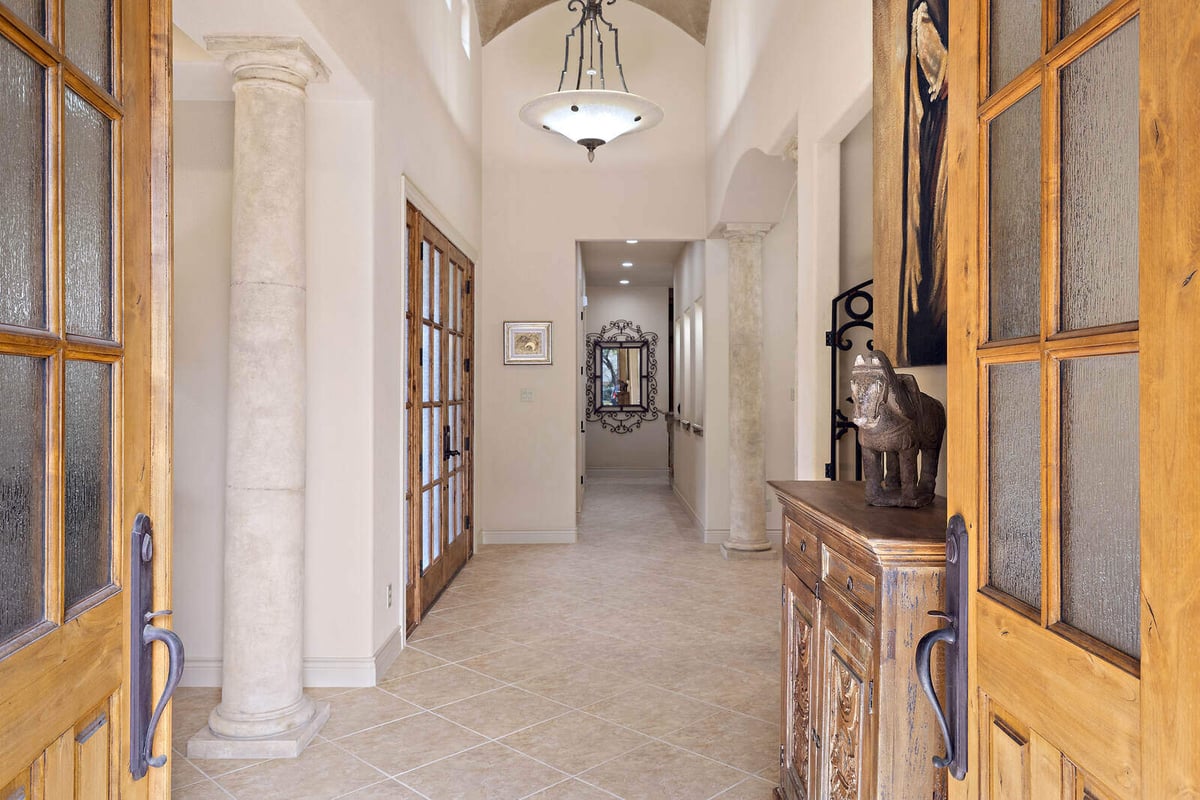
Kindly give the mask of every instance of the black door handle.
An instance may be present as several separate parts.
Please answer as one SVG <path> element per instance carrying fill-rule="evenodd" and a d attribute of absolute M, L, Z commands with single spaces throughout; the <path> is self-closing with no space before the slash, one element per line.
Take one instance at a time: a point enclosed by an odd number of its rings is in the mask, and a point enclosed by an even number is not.
<path fill-rule="evenodd" d="M 443 435 L 443 445 L 444 461 L 461 455 L 460 451 L 451 449 L 450 426 L 444 426 Z"/>
<path fill-rule="evenodd" d="M 932 757 L 934 766 L 947 769 L 950 775 L 958 780 L 964 779 L 967 771 L 968 679 L 967 649 L 968 591 L 969 585 L 967 528 L 961 515 L 955 515 L 948 523 L 946 546 L 946 611 L 930 611 L 929 615 L 945 619 L 949 626 L 926 633 L 919 642 L 916 653 L 916 664 L 920 685 L 933 707 L 946 747 L 946 755 Z M 931 659 L 933 649 L 938 643 L 945 644 L 946 711 L 942 706 L 933 683 Z"/>

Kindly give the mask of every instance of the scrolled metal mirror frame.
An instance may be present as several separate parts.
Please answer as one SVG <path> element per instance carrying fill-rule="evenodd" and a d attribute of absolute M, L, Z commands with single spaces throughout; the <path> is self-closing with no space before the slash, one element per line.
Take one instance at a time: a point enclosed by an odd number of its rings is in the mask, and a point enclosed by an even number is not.
<path fill-rule="evenodd" d="M 641 327 L 628 320 L 621 319 L 602 326 L 599 332 L 587 335 L 586 344 L 586 412 L 588 421 L 598 421 L 605 429 L 618 434 L 630 433 L 640 428 L 642 423 L 656 420 L 661 415 L 656 406 L 657 390 L 657 369 L 656 350 L 659 339 L 658 333 L 643 332 Z M 597 358 L 596 354 L 599 348 L 609 342 L 622 346 L 641 344 L 646 346 L 645 370 L 648 376 L 645 409 L 641 410 L 628 406 L 597 409 L 596 384 Z"/>

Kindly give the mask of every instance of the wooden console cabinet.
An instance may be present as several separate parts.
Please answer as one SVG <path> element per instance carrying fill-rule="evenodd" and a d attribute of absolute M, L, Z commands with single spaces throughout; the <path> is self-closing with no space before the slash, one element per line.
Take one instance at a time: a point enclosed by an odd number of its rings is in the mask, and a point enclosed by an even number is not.
<path fill-rule="evenodd" d="M 943 498 L 923 510 L 866 507 L 861 483 L 814 481 L 809 482 L 771 482 L 784 507 L 782 672 L 783 692 L 779 797 L 789 800 L 941 800 L 946 797 L 946 774 L 930 762 L 945 751 L 935 716 L 918 683 L 914 661 L 919 637 L 939 624 L 926 612 L 943 608 L 946 508 Z"/>

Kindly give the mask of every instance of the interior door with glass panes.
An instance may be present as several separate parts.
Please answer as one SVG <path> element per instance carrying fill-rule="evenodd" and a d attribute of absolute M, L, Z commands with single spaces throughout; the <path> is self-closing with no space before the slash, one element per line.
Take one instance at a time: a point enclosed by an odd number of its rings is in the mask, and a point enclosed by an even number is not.
<path fill-rule="evenodd" d="M 0 798 L 93 798 L 166 796 L 170 783 L 167 768 L 135 783 L 130 772 L 130 672 L 129 535 L 136 515 L 169 508 L 169 474 L 152 438 L 169 432 L 154 405 L 169 396 L 168 331 L 169 266 L 169 14 L 165 3 L 123 0 L 0 0 L 0 414 Z M 170 547 L 163 517 L 154 561 L 157 608 L 167 607 Z M 169 715 L 152 753 L 169 752 Z"/>
<path fill-rule="evenodd" d="M 406 592 L 406 625 L 411 631 L 473 553 L 471 441 L 473 422 L 471 356 L 473 345 L 472 263 L 411 204 L 408 209 L 409 289 L 409 493 L 409 564 Z"/>
<path fill-rule="evenodd" d="M 1165 799 L 1156 774 L 1144 763 L 1148 752 L 1180 748 L 1142 718 L 1148 705 L 1169 706 L 1165 693 L 1178 687 L 1182 662 L 1167 664 L 1158 648 L 1185 618 L 1180 582 L 1194 580 L 1144 563 L 1177 533 L 1151 521 L 1166 511 L 1162 499 L 1184 444 L 1155 449 L 1172 438 L 1147 410 L 1189 383 L 1192 365 L 1170 354 L 1169 336 L 1194 338 L 1195 320 L 1174 302 L 1162 303 L 1164 287 L 1187 285 L 1196 249 L 1185 244 L 1175 260 L 1152 229 L 1196 230 L 1195 199 L 1175 203 L 1170 187 L 1196 158 L 1194 132 L 1169 125 L 1147 98 L 1155 92 L 1192 106 L 1198 65 L 1167 44 L 1171 36 L 1194 47 L 1200 36 L 1197 8 L 1172 0 L 1064 0 L 967 2 L 951 1 L 949 171 L 949 488 L 951 511 L 963 513 L 971 530 L 976 585 L 970 612 L 971 733 L 967 781 L 950 781 L 953 796 L 1007 800 L 1026 798 Z M 1184 502 L 1170 513 L 1172 524 L 1194 531 L 1196 511 Z M 1142 588 L 1164 584 L 1161 608 L 1144 607 Z M 1144 209 L 1164 209 L 1151 220 Z"/>

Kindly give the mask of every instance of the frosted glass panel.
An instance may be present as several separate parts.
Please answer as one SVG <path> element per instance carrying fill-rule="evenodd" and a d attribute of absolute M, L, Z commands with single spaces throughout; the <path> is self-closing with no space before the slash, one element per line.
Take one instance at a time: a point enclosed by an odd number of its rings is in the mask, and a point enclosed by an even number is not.
<path fill-rule="evenodd" d="M 66 246 L 66 319 L 68 332 L 101 338 L 110 338 L 112 330 L 112 194 L 111 123 L 106 117 L 73 92 L 67 89 L 65 130 Z"/>
<path fill-rule="evenodd" d="M 428 323 L 422 323 L 423 336 L 421 353 L 422 383 L 422 402 L 429 402 L 432 397 L 432 336 L 433 330 Z"/>
<path fill-rule="evenodd" d="M 1060 35 L 1064 37 L 1074 31 L 1107 4 L 1111 0 L 1061 0 Z"/>
<path fill-rule="evenodd" d="M 443 322 L 442 285 L 446 262 L 440 250 L 434 249 L 433 280 L 432 294 L 433 318 L 436 322 Z"/>
<path fill-rule="evenodd" d="M 65 0 L 66 55 L 101 87 L 111 91 L 111 51 L 112 29 L 111 0 Z"/>
<path fill-rule="evenodd" d="M 1040 369 L 1039 362 L 994 365 L 989 368 L 988 490 L 989 494 L 989 584 L 1035 608 L 1041 607 L 1041 584 Z"/>
<path fill-rule="evenodd" d="M 0 355 L 0 510 L 0 642 L 6 641 L 43 620 L 45 561 L 44 547 L 45 529 L 45 362 L 41 359 Z"/>
<path fill-rule="evenodd" d="M 69 608 L 110 583 L 111 567 L 111 545 L 112 381 L 110 365 L 90 362 L 68 361 L 66 367 L 65 438 L 65 521 L 66 561 L 65 605 Z"/>
<path fill-rule="evenodd" d="M 431 505 L 432 491 L 428 490 L 422 493 L 422 541 L 421 562 L 422 572 L 431 565 L 432 543 L 432 510 Z"/>
<path fill-rule="evenodd" d="M 449 534 L 448 538 L 451 543 L 457 539 L 459 534 L 458 525 L 458 497 L 457 493 L 458 483 L 458 475 L 453 475 L 449 478 L 448 491 L 448 526 Z"/>
<path fill-rule="evenodd" d="M 1139 434 L 1138 358 L 1136 354 L 1070 359 L 1062 365 L 1062 584 L 1063 620 L 1130 655 L 1139 656 L 1140 571 L 1139 548 Z"/>
<path fill-rule="evenodd" d="M 3 200 L 3 210 L 0 214 L 0 323 L 45 328 L 45 251 L 46 229 L 45 206 L 45 77 L 43 68 L 6 40 L 0 39 L 0 142 L 0 196 Z"/>
<path fill-rule="evenodd" d="M 1040 331 L 1041 170 L 1040 131 L 1040 89 L 1036 89 L 997 117 L 990 125 L 990 237 L 989 241 L 990 339 L 999 340 L 1037 335 Z"/>
<path fill-rule="evenodd" d="M 1135 18 L 1062 70 L 1062 290 L 1062 329 L 1069 330 L 1137 320 L 1138 314 L 1138 213 L 1139 151 L 1138 22 Z"/>
<path fill-rule="evenodd" d="M 442 555 L 442 484 L 436 484 L 432 490 L 432 518 L 431 537 L 432 547 L 431 560 L 436 561 Z"/>
<path fill-rule="evenodd" d="M 426 407 L 422 412 L 421 468 L 421 478 L 422 484 L 428 484 L 433 480 L 432 473 L 432 463 L 436 455 L 434 449 L 434 442 L 431 429 L 432 409 Z"/>
<path fill-rule="evenodd" d="M 40 33 L 44 33 L 45 13 L 45 0 L 3 0 L 4 4 L 14 11 L 18 17 Z"/>
<path fill-rule="evenodd" d="M 990 3 L 990 88 L 993 93 L 1002 87 L 1040 58 L 1042 46 L 1042 0 L 1004 0 Z"/>

